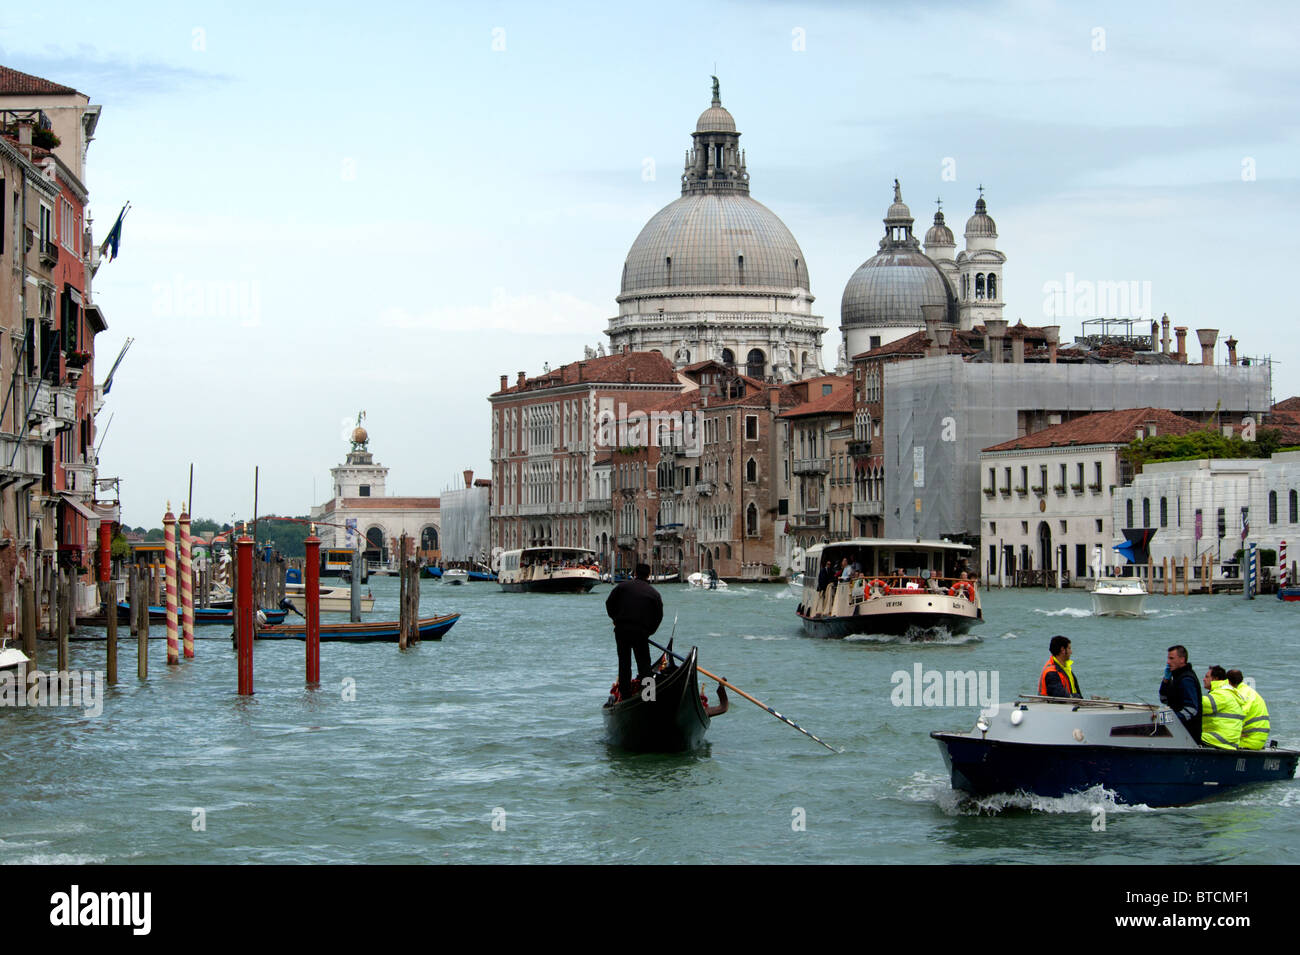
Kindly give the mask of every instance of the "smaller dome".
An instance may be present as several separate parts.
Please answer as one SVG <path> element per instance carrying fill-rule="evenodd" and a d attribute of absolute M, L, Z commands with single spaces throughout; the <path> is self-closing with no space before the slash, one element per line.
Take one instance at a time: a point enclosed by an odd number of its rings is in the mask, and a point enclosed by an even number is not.
<path fill-rule="evenodd" d="M 728 110 L 719 105 L 713 105 L 700 114 L 695 131 L 698 133 L 721 132 L 736 133 L 736 127 L 734 119 Z"/>
<path fill-rule="evenodd" d="M 926 246 L 955 246 L 955 240 L 952 231 L 946 226 L 943 214 L 939 211 L 935 213 L 934 223 L 925 235 L 924 242 Z"/>
<path fill-rule="evenodd" d="M 968 219 L 965 229 L 966 236 L 980 236 L 997 237 L 996 225 L 992 217 L 987 214 L 985 201 L 982 196 L 977 201 L 974 215 Z"/>
<path fill-rule="evenodd" d="M 359 426 L 352 431 L 351 439 L 354 444 L 363 445 L 368 442 L 368 432 L 363 427 Z"/>

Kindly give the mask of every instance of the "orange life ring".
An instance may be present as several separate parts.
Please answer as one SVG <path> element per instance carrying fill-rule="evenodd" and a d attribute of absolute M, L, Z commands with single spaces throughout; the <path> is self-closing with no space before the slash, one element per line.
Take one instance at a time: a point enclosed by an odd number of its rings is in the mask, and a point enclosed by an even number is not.
<path fill-rule="evenodd" d="M 973 603 L 975 599 L 975 590 L 973 584 L 968 581 L 963 580 L 955 583 L 949 590 L 949 596 L 956 596 L 960 594 L 965 596 L 967 600 Z"/>
<path fill-rule="evenodd" d="M 868 585 L 867 589 L 869 594 L 875 592 L 877 587 L 879 587 L 881 593 L 888 593 L 889 589 L 885 582 L 880 579 L 873 579 Z"/>

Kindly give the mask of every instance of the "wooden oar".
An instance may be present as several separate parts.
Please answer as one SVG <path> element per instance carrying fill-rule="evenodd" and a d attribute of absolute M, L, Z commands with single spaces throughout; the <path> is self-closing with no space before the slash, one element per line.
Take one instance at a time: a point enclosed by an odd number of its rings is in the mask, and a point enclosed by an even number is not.
<path fill-rule="evenodd" d="M 743 697 L 833 752 L 838 753 L 843 751 L 836 749 L 815 735 L 804 729 L 771 707 L 702 667 L 697 662 L 696 669 L 711 679 L 739 694 Z M 649 639 L 649 644 L 685 663 L 685 658 Z"/>

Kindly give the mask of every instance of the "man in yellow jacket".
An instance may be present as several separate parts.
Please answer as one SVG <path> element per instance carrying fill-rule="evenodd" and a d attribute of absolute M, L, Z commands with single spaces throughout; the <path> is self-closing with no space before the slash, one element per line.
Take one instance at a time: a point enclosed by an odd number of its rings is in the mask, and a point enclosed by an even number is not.
<path fill-rule="evenodd" d="M 1226 749 L 1238 749 L 1245 717 L 1245 706 L 1241 698 L 1229 683 L 1225 669 L 1216 665 L 1207 670 L 1203 681 L 1207 694 L 1202 696 L 1202 733 L 1201 742 L 1205 745 Z"/>
<path fill-rule="evenodd" d="M 1245 709 L 1245 717 L 1242 728 L 1240 748 L 1252 750 L 1264 749 L 1271 730 L 1268 708 L 1262 696 L 1251 686 L 1245 682 L 1242 672 L 1237 669 L 1227 670 L 1227 678 L 1229 683 L 1242 699 Z"/>

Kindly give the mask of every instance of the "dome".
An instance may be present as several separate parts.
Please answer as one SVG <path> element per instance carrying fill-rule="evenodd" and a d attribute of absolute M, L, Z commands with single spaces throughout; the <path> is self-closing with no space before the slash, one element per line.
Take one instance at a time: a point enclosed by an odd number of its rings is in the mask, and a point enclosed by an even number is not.
<path fill-rule="evenodd" d="M 886 214 L 886 219 L 904 219 L 911 220 L 912 216 L 910 212 L 910 208 L 900 200 L 891 204 Z"/>
<path fill-rule="evenodd" d="M 359 426 L 352 431 L 351 440 L 355 445 L 365 445 L 368 441 L 368 432 L 363 427 Z"/>
<path fill-rule="evenodd" d="M 809 279 L 803 253 L 788 228 L 776 215 L 759 202 L 742 193 L 705 192 L 685 194 L 652 217 L 632 245 L 625 262 L 620 298 L 650 290 L 733 287 L 790 291 L 796 288 L 809 290 Z"/>
<path fill-rule="evenodd" d="M 997 237 L 996 225 L 992 217 L 987 214 L 985 201 L 982 196 L 977 201 L 974 215 L 968 219 L 965 229 L 966 236 L 978 236 Z"/>
<path fill-rule="evenodd" d="M 734 119 L 728 110 L 719 105 L 714 105 L 705 110 L 698 118 L 696 128 L 696 133 L 715 132 L 723 132 L 736 133 L 736 128 Z"/>
<path fill-rule="evenodd" d="M 954 303 L 946 280 L 936 264 L 919 250 L 904 248 L 892 248 L 881 251 L 861 265 L 846 284 L 841 303 L 841 327 L 868 326 L 920 326 L 924 320 L 922 305 L 943 305 L 948 307 L 950 321 L 954 319 Z"/>
<path fill-rule="evenodd" d="M 927 231 L 923 242 L 927 246 L 955 246 L 955 239 L 951 230 L 946 226 L 943 213 L 939 211 L 935 214 L 933 226 Z"/>

